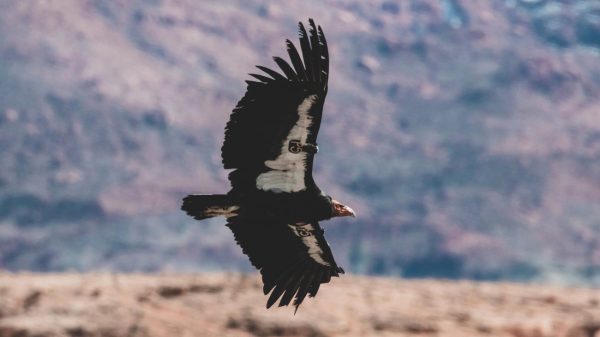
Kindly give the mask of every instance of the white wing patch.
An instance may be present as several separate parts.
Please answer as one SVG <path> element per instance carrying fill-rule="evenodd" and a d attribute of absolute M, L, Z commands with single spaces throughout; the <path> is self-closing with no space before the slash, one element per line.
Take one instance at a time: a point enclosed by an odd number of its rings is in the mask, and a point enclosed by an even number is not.
<path fill-rule="evenodd" d="M 322 258 L 323 251 L 322 251 L 314 234 L 315 229 L 312 224 L 298 223 L 294 224 L 288 225 L 292 230 L 296 236 L 300 238 L 303 244 L 308 247 L 308 253 L 310 257 L 318 263 L 327 266 L 332 266 Z"/>
<path fill-rule="evenodd" d="M 280 155 L 274 160 L 265 161 L 265 166 L 272 170 L 260 174 L 256 180 L 256 187 L 261 190 L 277 192 L 297 192 L 306 188 L 305 183 L 305 174 L 307 153 L 303 151 L 296 153 L 290 152 L 288 147 L 291 140 L 300 140 L 301 144 L 305 144 L 312 124 L 312 118 L 309 114 L 309 110 L 317 99 L 317 95 L 310 95 L 299 105 L 298 110 L 299 118 L 282 144 Z"/>

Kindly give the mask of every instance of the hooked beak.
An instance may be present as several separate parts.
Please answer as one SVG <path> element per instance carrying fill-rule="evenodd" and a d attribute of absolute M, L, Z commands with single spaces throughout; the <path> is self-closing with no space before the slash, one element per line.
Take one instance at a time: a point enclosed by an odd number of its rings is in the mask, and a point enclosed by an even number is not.
<path fill-rule="evenodd" d="M 351 208 L 347 206 L 342 204 L 335 200 L 332 200 L 333 208 L 333 216 L 331 217 L 338 217 L 349 216 L 356 217 L 355 213 Z"/>

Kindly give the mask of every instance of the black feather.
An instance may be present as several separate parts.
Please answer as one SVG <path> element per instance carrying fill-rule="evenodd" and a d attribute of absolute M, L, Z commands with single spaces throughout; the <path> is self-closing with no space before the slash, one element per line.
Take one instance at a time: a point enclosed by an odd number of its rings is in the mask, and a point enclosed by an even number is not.
<path fill-rule="evenodd" d="M 282 272 L 277 273 L 279 272 L 272 270 L 276 268 L 267 268 L 268 270 L 262 270 L 263 276 L 263 283 L 264 281 L 263 291 L 265 295 L 269 293 L 275 286 L 284 282 L 288 279 L 291 274 L 296 271 L 299 264 L 303 262 L 299 260 L 293 263 L 286 265 Z"/>
<path fill-rule="evenodd" d="M 259 80 L 264 83 L 268 83 L 273 81 L 273 79 L 262 75 L 251 73 L 249 75 Z"/>
<path fill-rule="evenodd" d="M 322 81 L 324 86 L 323 90 L 327 91 L 327 86 L 329 74 L 329 58 L 327 42 L 321 26 L 318 26 L 318 31 L 319 39 L 322 45 L 321 52 L 322 50 L 321 61 L 321 72 L 324 77 L 322 77 Z"/>
<path fill-rule="evenodd" d="M 315 25 L 314 21 L 311 19 L 309 19 L 310 29 L 309 28 L 310 35 L 311 49 L 312 47 L 311 56 L 311 63 L 312 67 L 311 68 L 313 76 L 316 82 L 320 83 L 322 81 L 321 76 L 321 63 L 320 59 L 322 54 L 319 39 Z"/>
<path fill-rule="evenodd" d="M 301 285 L 300 286 L 295 299 L 293 305 L 296 306 L 296 311 L 308 293 L 309 289 L 312 285 L 313 280 L 314 280 L 317 267 L 313 267 L 311 270 L 307 271 L 307 275 L 303 280 Z"/>
<path fill-rule="evenodd" d="M 301 275 L 303 271 L 301 269 L 297 270 L 288 277 L 285 281 L 285 283 L 280 283 L 275 287 L 268 300 L 266 305 L 267 309 L 271 307 L 282 295 L 295 280 L 297 277 Z"/>
<path fill-rule="evenodd" d="M 249 80 L 244 81 L 246 82 L 249 87 L 253 87 L 255 86 L 264 84 L 265 83 Z"/>
<path fill-rule="evenodd" d="M 313 76 L 312 69 L 311 47 L 309 41 L 307 33 L 302 23 L 300 21 L 299 26 L 300 44 L 302 52 L 304 63 L 306 67 L 307 78 L 311 81 L 315 81 L 315 77 Z"/>
<path fill-rule="evenodd" d="M 317 295 L 318 291 L 320 288 L 321 283 L 320 282 L 318 283 L 314 283 L 315 288 L 311 290 L 310 295 L 311 297 L 315 297 Z"/>
<path fill-rule="evenodd" d="M 297 292 L 303 280 L 306 276 L 307 275 L 303 273 L 292 283 L 288 286 L 279 304 L 280 307 L 289 305 L 294 296 Z"/>
<path fill-rule="evenodd" d="M 273 70 L 263 66 L 257 65 L 256 67 L 261 70 L 263 71 L 272 77 L 276 80 L 287 80 L 284 76 L 277 72 Z"/>
<path fill-rule="evenodd" d="M 321 270 L 319 272 L 315 274 L 315 278 L 313 280 L 309 290 L 309 296 L 312 297 L 316 296 L 320 286 L 322 277 L 325 271 Z"/>
<path fill-rule="evenodd" d="M 301 59 L 296 48 L 293 43 L 289 40 L 286 40 L 287 49 L 290 59 L 295 70 L 298 75 L 299 80 L 307 80 L 307 74 Z"/>
<path fill-rule="evenodd" d="M 279 57 L 273 57 L 273 59 L 281 69 L 288 78 L 289 79 L 298 81 L 298 77 L 294 71 L 287 62 Z"/>

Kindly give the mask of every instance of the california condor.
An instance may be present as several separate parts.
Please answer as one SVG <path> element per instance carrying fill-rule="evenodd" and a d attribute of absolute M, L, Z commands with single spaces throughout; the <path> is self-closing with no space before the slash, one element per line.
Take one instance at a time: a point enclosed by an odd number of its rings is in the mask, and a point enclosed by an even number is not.
<path fill-rule="evenodd" d="M 225 169 L 234 169 L 229 175 L 231 190 L 225 195 L 189 195 L 183 199 L 182 210 L 197 220 L 218 216 L 224 216 L 237 241 L 254 266 L 261 271 L 265 295 L 271 292 L 267 305 L 267 309 L 280 299 L 279 306 L 289 305 L 292 300 L 297 309 L 307 295 L 314 297 L 322 284 L 344 272 L 336 263 L 318 221 L 340 216 L 355 216 L 354 211 L 322 192 L 313 180 L 312 171 L 314 157 L 318 150 L 316 141 L 321 121 L 323 104 L 326 96 L 329 71 L 329 57 L 326 39 L 321 28 L 309 19 L 309 34 L 299 22 L 300 47 L 302 57 L 292 42 L 286 39 L 287 50 L 292 65 L 277 56 L 273 58 L 283 73 L 261 66 L 256 66 L 265 74 L 249 74 L 257 80 L 247 81 L 247 91 L 233 111 L 225 130 L 225 139 L 222 148 L 222 161 Z"/>

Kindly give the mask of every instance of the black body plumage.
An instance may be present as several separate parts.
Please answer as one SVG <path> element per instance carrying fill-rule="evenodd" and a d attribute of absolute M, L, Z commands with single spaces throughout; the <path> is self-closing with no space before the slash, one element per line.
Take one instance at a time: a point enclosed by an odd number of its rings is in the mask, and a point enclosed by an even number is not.
<path fill-rule="evenodd" d="M 232 231 L 236 240 L 252 263 L 262 274 L 265 294 L 271 293 L 267 303 L 268 308 L 278 301 L 280 306 L 293 303 L 297 308 L 307 296 L 315 296 L 321 284 L 344 272 L 336 263 L 318 221 L 341 215 L 337 207 L 345 207 L 323 193 L 314 182 L 312 174 L 313 160 L 317 150 L 316 141 L 319 130 L 329 74 L 329 54 L 323 30 L 310 19 L 308 33 L 303 25 L 299 23 L 300 53 L 291 41 L 285 41 L 291 65 L 277 56 L 273 59 L 283 73 L 261 66 L 256 67 L 265 74 L 250 74 L 255 80 L 248 80 L 247 92 L 234 109 L 226 126 L 222 155 L 224 169 L 233 169 L 229 176 L 232 189 L 225 195 L 191 195 L 185 198 L 182 209 L 197 219 L 220 215 L 227 216 L 227 225 Z M 353 215 L 352 209 L 347 208 L 345 215 Z"/>

